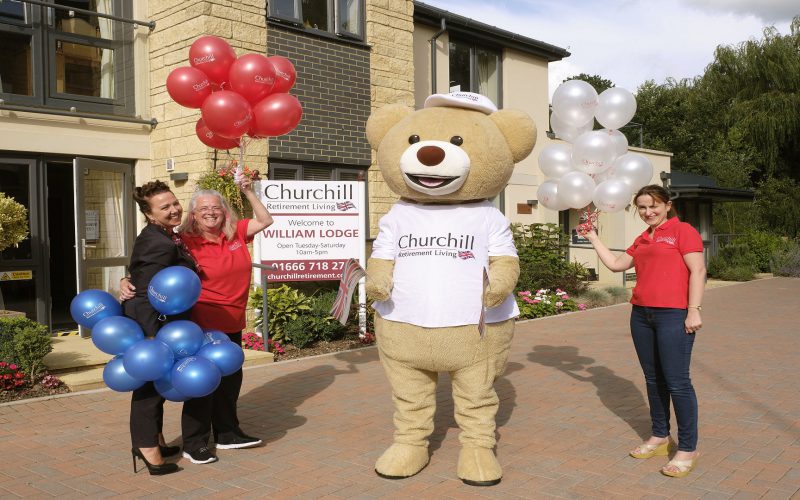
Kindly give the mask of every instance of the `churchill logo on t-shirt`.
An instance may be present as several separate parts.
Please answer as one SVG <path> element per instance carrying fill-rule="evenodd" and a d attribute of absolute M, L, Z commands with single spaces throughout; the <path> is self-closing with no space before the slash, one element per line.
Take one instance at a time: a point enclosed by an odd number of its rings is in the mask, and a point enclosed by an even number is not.
<path fill-rule="evenodd" d="M 230 245 L 229 244 L 229 249 L 230 251 L 234 251 L 242 247 L 241 242 L 237 241 Z"/>
<path fill-rule="evenodd" d="M 675 237 L 673 236 L 660 236 L 656 238 L 655 242 L 658 243 L 666 243 L 674 246 L 677 242 Z"/>
<path fill-rule="evenodd" d="M 475 241 L 475 236 L 467 234 L 453 234 L 448 232 L 446 235 L 428 235 L 422 236 L 411 233 L 403 235 L 398 239 L 398 245 L 399 251 L 396 257 L 439 256 L 446 256 L 452 258 L 468 259 L 475 258 L 473 252 Z"/>

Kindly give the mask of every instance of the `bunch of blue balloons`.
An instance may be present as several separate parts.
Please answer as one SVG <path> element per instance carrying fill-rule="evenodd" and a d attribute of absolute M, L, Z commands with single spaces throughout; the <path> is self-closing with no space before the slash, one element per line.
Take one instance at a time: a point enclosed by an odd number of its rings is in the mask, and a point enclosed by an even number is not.
<path fill-rule="evenodd" d="M 158 392 L 167 400 L 180 401 L 208 395 L 216 389 L 222 377 L 240 370 L 244 360 L 244 353 L 238 345 L 230 341 L 229 336 L 219 330 L 203 330 L 194 322 L 183 320 L 172 321 L 164 325 L 154 338 L 146 338 L 137 322 L 122 315 L 122 308 L 113 296 L 103 290 L 85 290 L 74 297 L 70 306 L 71 315 L 78 324 L 92 330 L 92 341 L 99 350 L 115 356 L 107 364 L 102 375 L 107 387 L 119 392 L 132 391 L 152 380 Z M 164 315 L 175 315 L 189 310 L 200 296 L 200 278 L 190 269 L 180 266 L 172 266 L 159 271 L 151 280 L 147 292 L 149 301 L 155 310 Z"/>

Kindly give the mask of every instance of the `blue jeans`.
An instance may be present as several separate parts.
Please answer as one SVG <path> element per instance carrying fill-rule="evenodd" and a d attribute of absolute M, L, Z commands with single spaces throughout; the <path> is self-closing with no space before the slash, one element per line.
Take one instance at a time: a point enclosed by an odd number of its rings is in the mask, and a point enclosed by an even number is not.
<path fill-rule="evenodd" d="M 645 377 L 652 424 L 652 435 L 658 437 L 667 437 L 670 431 L 670 398 L 674 407 L 678 429 L 678 437 L 679 451 L 695 451 L 698 437 L 698 408 L 696 396 L 689 374 L 690 361 L 695 335 L 685 333 L 684 324 L 687 314 L 687 309 L 645 307 L 634 305 L 630 320 L 631 333 L 636 352 Z"/>

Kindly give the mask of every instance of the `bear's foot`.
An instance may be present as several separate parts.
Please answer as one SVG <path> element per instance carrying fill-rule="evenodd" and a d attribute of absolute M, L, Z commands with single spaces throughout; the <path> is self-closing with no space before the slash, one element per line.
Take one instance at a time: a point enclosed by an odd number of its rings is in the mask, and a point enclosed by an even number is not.
<path fill-rule="evenodd" d="M 421 471 L 429 462 L 429 455 L 427 446 L 417 446 L 399 443 L 394 443 L 388 448 L 376 462 L 375 467 L 375 472 L 381 477 L 388 479 L 403 479 L 414 475 Z"/>
<path fill-rule="evenodd" d="M 502 469 L 492 449 L 475 447 L 463 447 L 460 452 L 458 460 L 457 471 L 458 476 L 465 484 L 473 486 L 492 486 L 497 484 L 501 481 L 502 475 Z"/>

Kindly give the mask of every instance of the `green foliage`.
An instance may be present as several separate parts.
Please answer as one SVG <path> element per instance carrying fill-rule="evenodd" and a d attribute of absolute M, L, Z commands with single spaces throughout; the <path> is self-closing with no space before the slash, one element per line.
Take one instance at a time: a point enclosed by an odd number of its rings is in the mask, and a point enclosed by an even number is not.
<path fill-rule="evenodd" d="M 336 292 L 330 291 L 321 292 L 317 295 L 309 297 L 301 292 L 284 284 L 277 288 L 268 289 L 269 336 L 271 340 L 284 343 L 290 343 L 299 348 L 303 348 L 310 344 L 319 340 L 330 341 L 340 337 L 344 331 L 344 327 L 334 318 L 329 314 L 336 297 Z M 263 305 L 261 288 L 251 290 L 248 305 L 253 308 L 261 309 Z M 262 325 L 263 320 L 260 315 L 255 321 L 257 328 Z"/>
<path fill-rule="evenodd" d="M 268 328 L 269 338 L 282 343 L 286 343 L 287 339 L 285 328 L 287 324 L 310 312 L 312 302 L 310 298 L 285 284 L 275 288 L 271 288 L 267 290 L 268 302 L 268 313 L 269 319 Z M 257 308 L 261 308 L 262 293 L 260 288 L 256 288 L 251 291 L 249 304 L 258 304 Z M 263 316 L 261 315 L 255 319 L 255 327 L 261 327 L 263 322 Z"/>
<path fill-rule="evenodd" d="M 800 245 L 796 240 L 792 240 L 773 253 L 770 259 L 770 268 L 772 273 L 776 276 L 800 277 Z"/>
<path fill-rule="evenodd" d="M 747 281 L 752 280 L 758 269 L 755 263 L 756 258 L 749 246 L 745 243 L 741 243 L 733 242 L 721 248 L 716 256 L 709 259 L 708 270 L 708 275 L 714 278 L 730 281 Z"/>
<path fill-rule="evenodd" d="M 580 294 L 577 300 L 581 301 L 587 305 L 590 308 L 602 307 L 614 304 L 614 300 L 606 290 L 592 288 L 586 290 Z"/>
<path fill-rule="evenodd" d="M 1 192 L 0 193 L 0 251 L 16 245 L 25 239 L 28 234 L 28 217 L 26 208 L 12 198 Z"/>
<path fill-rule="evenodd" d="M 511 226 L 520 261 L 520 275 L 516 289 L 518 291 L 561 288 L 572 294 L 578 293 L 586 289 L 588 272 L 584 266 L 578 263 L 574 263 L 566 261 L 568 242 L 568 236 L 563 233 L 557 225 L 536 223 L 527 225 L 517 223 Z"/>
<path fill-rule="evenodd" d="M 23 372 L 29 376 L 32 384 L 45 372 L 44 358 L 52 349 L 52 342 L 47 327 L 36 322 L 23 317 L 24 318 L 8 318 L 0 319 L 0 360 L 13 362 L 20 366 Z"/>
<path fill-rule="evenodd" d="M 800 236 L 800 183 L 790 178 L 777 178 L 771 177 L 762 182 L 756 191 L 755 205 L 762 225 L 771 232 L 794 239 Z"/>
<path fill-rule="evenodd" d="M 740 244 L 747 245 L 753 258 L 753 264 L 757 272 L 770 272 L 770 259 L 775 252 L 785 247 L 787 244 L 785 240 L 779 236 L 765 231 L 752 231 L 736 238 L 735 243 Z"/>
<path fill-rule="evenodd" d="M 590 84 L 596 91 L 599 94 L 606 90 L 616 86 L 613 82 L 599 75 L 590 75 L 583 73 L 575 76 L 568 77 L 563 81 L 574 80 L 581 80 L 586 82 Z"/>

